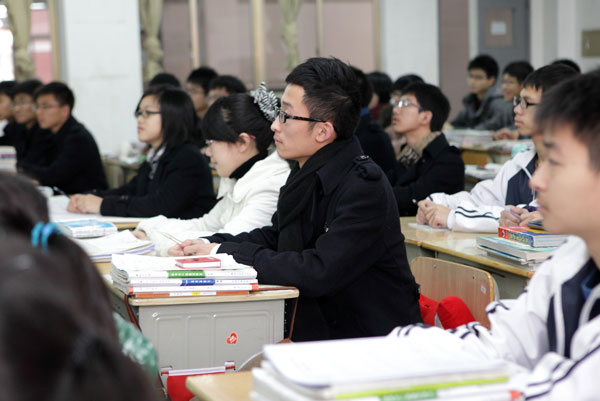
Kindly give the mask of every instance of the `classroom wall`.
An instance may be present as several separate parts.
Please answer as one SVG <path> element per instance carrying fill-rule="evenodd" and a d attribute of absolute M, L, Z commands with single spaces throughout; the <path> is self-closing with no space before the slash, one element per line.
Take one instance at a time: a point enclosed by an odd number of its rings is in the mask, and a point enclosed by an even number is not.
<path fill-rule="evenodd" d="M 101 153 L 111 153 L 118 152 L 123 141 L 137 141 L 136 123 L 133 112 L 142 92 L 142 72 L 138 2 L 118 0 L 62 0 L 58 3 L 57 16 L 60 39 L 60 60 L 61 80 L 65 81 L 74 91 L 76 99 L 73 115 L 87 127 L 94 136 L 100 148 Z"/>
<path fill-rule="evenodd" d="M 380 0 L 382 60 L 382 70 L 388 73 L 394 80 L 401 75 L 412 73 L 419 73 L 428 83 L 439 84 L 439 33 L 438 0 Z"/>
<path fill-rule="evenodd" d="M 600 30 L 600 0 L 578 0 L 576 3 L 577 7 L 576 12 L 576 33 L 575 42 L 572 47 L 577 50 L 579 56 L 578 61 L 583 71 L 589 71 L 595 69 L 600 68 L 600 57 L 588 57 L 584 58 L 580 56 L 582 44 L 581 33 L 584 30 Z"/>

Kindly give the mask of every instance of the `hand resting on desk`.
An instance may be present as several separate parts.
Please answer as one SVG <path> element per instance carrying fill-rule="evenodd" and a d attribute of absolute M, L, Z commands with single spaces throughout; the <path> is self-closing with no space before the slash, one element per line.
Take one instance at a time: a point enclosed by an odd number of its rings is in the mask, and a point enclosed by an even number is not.
<path fill-rule="evenodd" d="M 74 213 L 84 213 L 99 214 L 102 202 L 102 198 L 95 195 L 85 194 L 76 194 L 72 196 L 71 195 L 69 203 L 67 206 L 67 211 Z"/>
<path fill-rule="evenodd" d="M 423 200 L 417 203 L 419 207 L 416 218 L 418 224 L 425 224 L 435 228 L 440 228 L 447 227 L 447 222 L 450 209 L 444 206 L 435 203 L 429 200 Z"/>
<path fill-rule="evenodd" d="M 182 243 L 169 248 L 168 253 L 171 256 L 182 256 L 205 255 L 209 255 L 212 249 L 219 244 L 213 243 L 207 243 L 202 240 L 187 240 Z"/>
<path fill-rule="evenodd" d="M 135 237 L 141 240 L 150 240 L 150 237 L 144 231 L 140 230 L 135 230 L 131 232 Z"/>
<path fill-rule="evenodd" d="M 499 221 L 499 226 L 526 226 L 529 222 L 537 220 L 543 219 L 543 217 L 539 211 L 531 211 L 531 212 L 526 209 L 517 207 L 516 206 L 508 205 L 509 210 L 502 211 Z"/>

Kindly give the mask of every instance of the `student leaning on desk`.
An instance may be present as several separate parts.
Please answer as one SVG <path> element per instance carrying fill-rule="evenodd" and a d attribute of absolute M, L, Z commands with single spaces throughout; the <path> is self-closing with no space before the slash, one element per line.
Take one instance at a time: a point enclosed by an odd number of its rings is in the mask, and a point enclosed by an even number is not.
<path fill-rule="evenodd" d="M 218 251 L 230 254 L 239 262 L 254 266 L 260 283 L 296 286 L 301 292 L 292 340 L 312 340 L 383 335 L 395 325 L 421 321 L 418 300 L 418 289 L 409 267 L 392 188 L 380 168 L 369 157 L 364 155 L 357 139 L 353 134 L 357 125 L 360 107 L 360 96 L 353 71 L 338 59 L 312 58 L 296 67 L 286 78 L 287 85 L 281 100 L 282 108 L 275 110 L 276 118 L 271 126 L 279 156 L 296 161 L 285 186 L 281 190 L 271 225 L 238 235 L 217 234 L 207 238 L 208 244 L 201 240 L 187 241 L 171 250 L 174 255 L 207 254 L 218 246 Z"/>
<path fill-rule="evenodd" d="M 498 225 L 526 225 L 528 222 L 541 219 L 539 212 L 524 208 L 524 206 L 537 207 L 535 190 L 529 188 L 529 181 L 538 164 L 544 161 L 546 154 L 541 135 L 534 121 L 535 112 L 540 103 L 543 93 L 559 83 L 575 76 L 577 72 L 570 67 L 559 65 L 551 65 L 540 68 L 529 75 L 523 84 L 520 101 L 516 103 L 514 110 L 516 115 L 515 122 L 521 134 L 532 137 L 536 149 L 519 153 L 504 165 L 494 179 L 481 181 L 469 192 L 463 191 L 453 195 L 442 193 L 434 193 L 418 203 L 417 222 L 438 228 L 447 227 L 455 231 L 480 232 L 496 232 Z"/>
<path fill-rule="evenodd" d="M 547 156 L 535 172 L 531 184 L 538 194 L 539 209 L 544 219 L 544 225 L 550 232 L 575 235 L 556 251 L 552 258 L 540 266 L 524 292 L 515 301 L 491 303 L 486 310 L 492 326 L 490 332 L 475 321 L 441 336 L 459 336 L 464 342 L 464 349 L 483 357 L 504 359 L 525 368 L 528 372 L 515 378 L 515 382 L 519 383 L 527 400 L 597 400 L 600 393 L 598 374 L 600 367 L 600 116 L 597 109 L 600 99 L 600 70 L 568 80 L 545 93 L 536 113 L 536 121 L 543 133 L 543 140 L 548 150 Z M 396 330 L 391 334 L 399 336 L 398 341 L 409 341 L 424 331 L 440 329 L 408 326 Z"/>
<path fill-rule="evenodd" d="M 138 174 L 128 183 L 119 188 L 103 191 L 96 191 L 92 194 L 78 194 L 73 196 L 68 206 L 69 212 L 92 213 L 114 216 L 149 217 L 163 214 L 168 217 L 189 218 L 198 217 L 209 211 L 215 203 L 215 196 L 212 183 L 212 176 L 208 164 L 193 141 L 195 133 L 193 104 L 189 96 L 182 90 L 171 87 L 159 86 L 148 89 L 142 96 L 135 112 L 138 129 L 138 138 L 150 146 L 147 160 L 140 166 Z"/>

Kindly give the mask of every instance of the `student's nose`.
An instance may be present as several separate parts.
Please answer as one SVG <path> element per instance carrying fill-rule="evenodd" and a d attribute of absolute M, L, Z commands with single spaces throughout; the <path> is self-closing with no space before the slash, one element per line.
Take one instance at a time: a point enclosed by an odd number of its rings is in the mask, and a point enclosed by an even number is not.
<path fill-rule="evenodd" d="M 276 119 L 272 122 L 271 127 L 270 127 L 273 132 L 280 132 L 281 130 L 281 124 L 279 120 L 279 118 L 274 118 Z"/>

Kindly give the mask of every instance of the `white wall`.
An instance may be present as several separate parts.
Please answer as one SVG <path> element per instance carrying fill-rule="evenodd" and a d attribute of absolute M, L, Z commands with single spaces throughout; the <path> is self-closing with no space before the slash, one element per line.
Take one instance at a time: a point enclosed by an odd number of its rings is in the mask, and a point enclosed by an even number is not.
<path fill-rule="evenodd" d="M 390 75 L 393 80 L 404 74 L 413 73 L 420 74 L 428 83 L 439 84 L 439 33 L 438 0 L 381 0 L 381 24 L 382 70 Z"/>
<path fill-rule="evenodd" d="M 85 125 L 94 136 L 100 148 L 101 153 L 117 153 L 122 141 L 133 141 L 137 139 L 136 124 L 132 114 L 142 92 L 142 72 L 138 1 L 130 0 L 60 0 L 57 13 L 60 41 L 61 79 L 73 89 L 76 98 L 73 113 L 76 118 Z"/>

